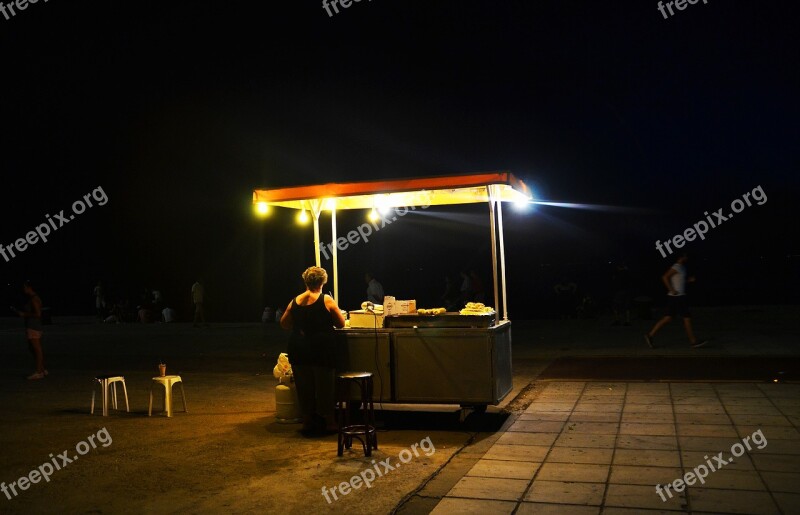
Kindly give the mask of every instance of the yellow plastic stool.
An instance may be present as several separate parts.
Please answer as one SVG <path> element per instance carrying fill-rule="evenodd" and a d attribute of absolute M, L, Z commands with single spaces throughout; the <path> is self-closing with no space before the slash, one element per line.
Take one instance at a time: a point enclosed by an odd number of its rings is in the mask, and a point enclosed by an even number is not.
<path fill-rule="evenodd" d="M 152 378 L 153 382 L 151 383 L 148 416 L 152 416 L 153 394 L 153 389 L 156 383 L 164 386 L 164 408 L 167 414 L 167 417 L 171 417 L 173 412 L 172 399 L 173 395 L 172 394 L 173 386 L 177 383 L 179 383 L 183 405 L 183 411 L 188 412 L 185 399 L 185 393 L 182 380 L 179 375 L 168 375 L 164 376 L 157 376 Z"/>
<path fill-rule="evenodd" d="M 118 409 L 117 398 L 116 383 L 121 381 L 125 399 L 126 407 L 126 411 L 129 412 L 129 406 L 127 392 L 125 384 L 125 380 L 123 376 L 115 375 L 99 375 L 93 379 L 100 384 L 102 392 L 103 416 L 108 416 L 108 412 L 109 390 L 111 390 L 111 398 L 113 407 L 116 411 Z M 96 391 L 93 389 L 90 411 L 90 415 L 94 413 Z"/>

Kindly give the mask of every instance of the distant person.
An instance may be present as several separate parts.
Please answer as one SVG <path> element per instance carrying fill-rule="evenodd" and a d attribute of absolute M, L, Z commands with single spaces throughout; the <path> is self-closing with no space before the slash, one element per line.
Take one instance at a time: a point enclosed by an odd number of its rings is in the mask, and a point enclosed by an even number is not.
<path fill-rule="evenodd" d="M 327 272 L 322 268 L 313 266 L 306 269 L 302 275 L 307 290 L 291 300 L 280 320 L 281 327 L 291 330 L 288 353 L 293 369 L 300 407 L 303 417 L 303 431 L 315 431 L 323 427 L 329 431 L 337 430 L 334 414 L 335 364 L 335 338 L 334 327 L 340 328 L 345 326 L 345 320 L 335 300 L 331 297 L 322 293 L 322 287 L 328 280 Z"/>
<path fill-rule="evenodd" d="M 163 296 L 160 290 L 156 289 L 155 288 L 152 292 L 152 300 L 154 308 L 157 312 L 160 309 L 163 303 Z"/>
<path fill-rule="evenodd" d="M 207 324 L 204 312 L 204 287 L 200 278 L 193 285 L 191 289 L 192 301 L 194 305 L 194 317 L 193 321 L 194 327 L 198 327 L 201 323 L 207 326 Z"/>
<path fill-rule="evenodd" d="M 97 285 L 94 287 L 93 294 L 95 298 L 96 315 L 98 320 L 101 321 L 104 319 L 105 315 L 106 302 L 105 297 L 105 291 L 102 282 L 98 281 Z"/>
<path fill-rule="evenodd" d="M 440 297 L 440 301 L 447 311 L 457 311 L 461 308 L 458 304 L 459 298 L 459 294 L 455 287 L 452 277 L 449 274 L 444 276 L 445 288 L 444 292 Z"/>
<path fill-rule="evenodd" d="M 462 280 L 459 291 L 461 302 L 460 302 L 463 306 L 468 302 L 472 302 L 474 293 L 472 280 L 467 270 L 464 270 L 460 273 Z"/>
<path fill-rule="evenodd" d="M 674 316 L 682 317 L 685 330 L 691 346 L 697 348 L 705 345 L 708 340 L 697 341 L 693 332 L 691 317 L 686 291 L 686 284 L 696 282 L 693 276 L 687 277 L 685 264 L 688 260 L 688 254 L 684 252 L 678 256 L 676 263 L 662 275 L 662 281 L 667 290 L 667 314 L 658 321 L 644 337 L 649 347 L 654 348 L 653 338 L 662 327 L 671 321 Z"/>
<path fill-rule="evenodd" d="M 555 285 L 553 289 L 556 297 L 556 302 L 559 318 L 570 318 L 575 315 L 576 305 L 577 285 L 572 281 L 566 278 L 562 278 L 560 282 Z"/>
<path fill-rule="evenodd" d="M 475 270 L 470 270 L 469 276 L 472 286 L 472 300 L 475 302 L 484 303 L 486 298 L 486 293 L 483 282 Z"/>
<path fill-rule="evenodd" d="M 369 271 L 364 277 L 367 287 L 366 293 L 367 295 L 367 300 L 375 304 L 383 304 L 384 294 L 384 290 L 382 285 Z"/>
<path fill-rule="evenodd" d="M 612 275 L 612 309 L 614 318 L 612 325 L 616 326 L 623 324 L 630 327 L 630 314 L 632 298 L 632 289 L 629 270 L 626 263 L 622 262 L 617 264 Z M 621 320 L 624 314 L 624 322 Z"/>
<path fill-rule="evenodd" d="M 42 304 L 41 300 L 30 281 L 26 281 L 23 285 L 23 290 L 28 299 L 23 311 L 12 308 L 18 316 L 22 317 L 24 321 L 26 333 L 26 338 L 29 345 L 29 349 L 34 356 L 36 371 L 26 378 L 30 380 L 36 380 L 43 379 L 48 373 L 44 366 L 43 350 L 41 341 L 43 333 L 42 320 L 41 322 L 42 310 Z"/>
<path fill-rule="evenodd" d="M 165 307 L 161 312 L 162 321 L 165 323 L 173 323 L 176 319 L 176 315 L 175 310 L 169 307 Z"/>

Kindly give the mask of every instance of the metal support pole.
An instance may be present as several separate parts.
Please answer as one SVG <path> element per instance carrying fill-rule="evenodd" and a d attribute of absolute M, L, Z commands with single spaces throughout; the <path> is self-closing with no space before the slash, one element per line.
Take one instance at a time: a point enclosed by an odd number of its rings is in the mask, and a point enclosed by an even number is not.
<path fill-rule="evenodd" d="M 337 238 L 336 221 L 336 209 L 333 205 L 331 209 L 332 239 L 332 251 L 334 290 L 333 289 L 334 299 L 338 304 L 339 300 L 338 293 L 338 267 L 337 246 L 336 242 Z"/>
<path fill-rule="evenodd" d="M 493 194 L 491 186 L 487 186 L 487 190 L 489 198 L 490 218 L 490 228 L 492 244 L 492 268 L 493 278 L 494 300 L 494 307 L 498 315 L 499 313 L 499 299 L 498 284 L 497 261 L 497 241 L 496 236 L 495 201 L 493 197 Z"/>
<path fill-rule="evenodd" d="M 320 246 L 319 225 L 320 209 L 321 205 L 320 201 L 316 200 L 309 201 L 309 203 L 313 218 L 314 232 L 314 247 L 316 262 L 317 267 L 321 266 Z"/>
<path fill-rule="evenodd" d="M 503 314 L 503 320 L 508 321 L 507 297 L 506 276 L 505 262 L 504 241 L 503 219 L 502 214 L 502 201 L 499 201 L 497 207 L 497 217 L 499 241 L 500 253 L 501 279 Z"/>

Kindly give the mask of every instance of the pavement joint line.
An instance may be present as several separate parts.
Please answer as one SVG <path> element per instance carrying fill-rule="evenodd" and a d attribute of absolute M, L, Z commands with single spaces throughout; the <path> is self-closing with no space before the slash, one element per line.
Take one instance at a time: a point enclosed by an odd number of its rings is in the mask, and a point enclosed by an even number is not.
<path fill-rule="evenodd" d="M 675 408 L 673 384 L 671 381 L 668 386 L 671 410 L 673 419 L 673 424 L 675 427 L 675 441 L 677 446 L 680 469 L 683 477 L 685 476 L 686 470 L 684 465 L 683 452 L 681 446 L 677 423 L 677 413 Z M 689 492 L 689 485 L 686 485 L 685 491 L 685 511 L 692 514 Z M 653 495 L 657 495 L 654 489 Z"/>
<path fill-rule="evenodd" d="M 415 497 L 427 499 L 439 499 L 440 503 L 443 497 L 420 495 L 419 493 L 434 479 L 458 456 L 471 445 L 481 432 L 479 431 L 473 433 L 464 445 L 425 480 L 412 491 L 405 495 L 395 506 L 390 513 L 394 515 L 406 504 Z M 502 435 L 506 433 L 508 427 L 518 420 L 519 415 L 513 411 L 509 411 L 509 415 L 504 423 L 494 434 L 489 437 L 495 440 L 483 455 L 485 455 L 496 443 Z M 518 394 L 505 406 L 510 406 L 519 398 L 528 392 L 535 385 L 533 380 L 527 385 L 519 390 Z M 524 412 L 527 407 L 526 405 L 520 412 Z M 478 458 L 474 461 L 478 461 L 482 458 Z M 528 406 L 534 401 L 532 399 Z"/>
<path fill-rule="evenodd" d="M 554 447 L 555 447 L 555 443 L 563 432 L 566 425 L 570 418 L 574 413 L 579 400 L 583 395 L 587 387 L 588 382 L 584 382 L 580 393 L 575 401 L 573 401 L 572 407 L 568 417 L 563 422 L 559 434 L 550 446 L 547 452 L 543 458 L 540 465 L 529 482 L 527 486 L 518 499 L 516 505 L 510 515 L 515 515 L 523 503 L 526 496 L 530 491 L 534 482 L 535 482 Z"/>
<path fill-rule="evenodd" d="M 625 411 L 624 409 L 627 404 L 628 392 L 629 388 L 627 383 L 625 383 L 625 391 L 623 397 L 622 410 L 621 408 L 617 422 L 617 429 L 612 450 L 611 460 L 606 478 L 603 496 L 601 502 L 601 514 L 605 509 L 608 492 L 611 481 L 610 481 L 620 437 L 621 431 L 621 426 L 623 415 Z"/>
<path fill-rule="evenodd" d="M 765 481 L 762 473 L 756 465 L 755 461 L 750 457 L 748 452 L 748 457 L 753 463 L 753 468 L 758 476 L 764 487 L 775 505 L 782 514 L 783 512 L 774 494 L 766 481 Z M 760 388 L 759 388 L 757 383 L 756 386 L 772 405 L 774 407 L 791 423 L 791 419 L 777 406 L 769 395 Z M 723 405 L 723 409 L 733 424 L 733 420 L 728 412 L 724 402 Z M 714 389 L 721 402 L 722 400 L 716 387 Z"/>

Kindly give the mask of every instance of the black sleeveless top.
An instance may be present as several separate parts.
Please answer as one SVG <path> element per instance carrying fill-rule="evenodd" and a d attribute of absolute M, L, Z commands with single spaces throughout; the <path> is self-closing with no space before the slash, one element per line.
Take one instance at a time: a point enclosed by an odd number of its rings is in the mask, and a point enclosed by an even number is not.
<path fill-rule="evenodd" d="M 318 299 L 313 303 L 305 306 L 297 304 L 296 298 L 292 300 L 291 312 L 293 324 L 292 333 L 289 340 L 288 358 L 292 364 L 334 367 L 334 354 L 335 334 L 331 315 L 325 305 L 324 294 L 320 293 Z"/>

